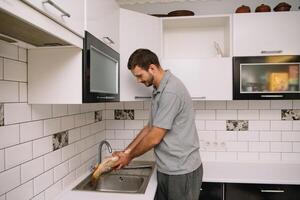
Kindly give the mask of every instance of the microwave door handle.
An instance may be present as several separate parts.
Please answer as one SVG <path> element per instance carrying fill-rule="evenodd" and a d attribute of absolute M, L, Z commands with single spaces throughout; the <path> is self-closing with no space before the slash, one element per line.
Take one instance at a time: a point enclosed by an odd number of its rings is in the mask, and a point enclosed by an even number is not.
<path fill-rule="evenodd" d="M 262 49 L 261 54 L 278 54 L 284 52 L 281 50 L 274 50 L 266 51 L 268 50 L 263 50 Z"/>
<path fill-rule="evenodd" d="M 116 98 L 112 96 L 98 96 L 95 98 L 100 99 L 104 99 L 111 100 Z"/>
<path fill-rule="evenodd" d="M 284 96 L 282 95 L 260 95 L 261 97 L 266 98 L 281 98 Z"/>

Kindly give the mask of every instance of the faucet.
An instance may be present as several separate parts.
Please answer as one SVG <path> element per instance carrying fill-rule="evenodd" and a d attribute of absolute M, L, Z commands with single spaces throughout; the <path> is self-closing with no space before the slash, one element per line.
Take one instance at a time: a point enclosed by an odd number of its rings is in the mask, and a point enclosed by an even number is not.
<path fill-rule="evenodd" d="M 99 151 L 99 163 L 101 163 L 102 159 L 102 148 L 104 144 L 108 147 L 109 154 L 110 153 L 112 153 L 112 148 L 108 141 L 104 140 L 102 140 L 99 145 L 99 149 L 98 147 Z"/>

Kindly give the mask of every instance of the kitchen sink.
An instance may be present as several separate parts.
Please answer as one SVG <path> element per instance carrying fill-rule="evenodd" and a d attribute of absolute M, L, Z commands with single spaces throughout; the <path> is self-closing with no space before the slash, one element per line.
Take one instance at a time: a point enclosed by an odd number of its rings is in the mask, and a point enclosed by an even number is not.
<path fill-rule="evenodd" d="M 146 161 L 133 161 L 126 167 L 120 170 L 113 171 L 109 173 L 104 174 L 100 176 L 98 183 L 94 184 L 92 183 L 91 178 L 92 174 L 91 174 L 77 185 L 73 190 L 90 191 L 100 192 L 123 193 L 145 193 L 149 180 L 153 172 L 154 166 L 154 162 Z"/>

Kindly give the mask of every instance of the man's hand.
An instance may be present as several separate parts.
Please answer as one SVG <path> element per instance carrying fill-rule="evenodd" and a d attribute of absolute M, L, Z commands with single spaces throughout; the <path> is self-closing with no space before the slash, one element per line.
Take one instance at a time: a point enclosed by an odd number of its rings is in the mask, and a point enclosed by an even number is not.
<path fill-rule="evenodd" d="M 130 156 L 130 152 L 127 150 L 125 151 L 119 151 L 113 152 L 112 156 L 116 156 L 120 158 L 119 159 L 115 166 L 116 166 L 115 169 L 120 169 L 129 164 L 132 159 Z"/>

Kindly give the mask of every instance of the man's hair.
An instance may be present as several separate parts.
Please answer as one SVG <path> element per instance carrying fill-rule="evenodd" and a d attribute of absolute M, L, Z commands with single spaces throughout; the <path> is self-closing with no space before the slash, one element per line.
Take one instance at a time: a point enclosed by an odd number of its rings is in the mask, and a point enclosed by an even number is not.
<path fill-rule="evenodd" d="M 129 70 L 131 70 L 138 66 L 145 70 L 148 70 L 150 65 L 153 64 L 157 66 L 158 67 L 160 67 L 160 64 L 157 55 L 148 49 L 136 49 L 131 55 L 128 61 L 128 62 L 127 66 Z"/>

